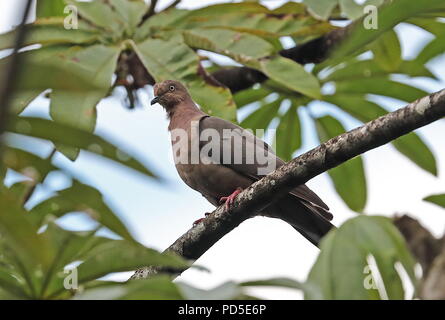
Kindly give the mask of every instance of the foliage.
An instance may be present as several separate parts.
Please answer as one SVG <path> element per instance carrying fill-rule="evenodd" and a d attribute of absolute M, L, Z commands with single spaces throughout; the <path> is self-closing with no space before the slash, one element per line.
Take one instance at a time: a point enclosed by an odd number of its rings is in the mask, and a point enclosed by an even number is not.
<path fill-rule="evenodd" d="M 177 269 L 189 267 L 190 263 L 174 255 L 157 252 L 138 243 L 98 190 L 81 182 L 81 178 L 54 164 L 51 158 L 56 150 L 74 161 L 81 152 L 87 152 L 133 170 L 150 179 L 158 179 L 151 170 L 128 151 L 95 134 L 97 104 L 130 78 L 124 58 L 135 54 L 153 80 L 179 79 L 188 86 L 195 101 L 210 114 L 237 121 L 237 109 L 244 111 L 254 104 L 258 106 L 239 123 L 244 127 L 254 129 L 276 128 L 276 149 L 279 156 L 288 161 L 303 144 L 300 116 L 306 112 L 321 143 L 346 131 L 340 120 L 332 116 L 315 116 L 313 109 L 317 100 L 362 122 L 367 122 L 385 114 L 387 110 L 374 97 L 379 96 L 410 102 L 430 93 L 397 79 L 422 77 L 437 80 L 426 64 L 444 52 L 445 8 L 442 1 L 370 0 L 359 6 L 352 0 L 288 2 L 274 10 L 252 1 L 213 5 L 194 10 L 171 8 L 143 20 L 148 7 L 143 0 L 98 0 L 91 2 L 68 0 L 37 0 L 37 21 L 27 25 L 27 35 L 20 56 L 23 66 L 14 94 L 6 137 L 2 150 L 1 172 L 3 181 L 7 172 L 14 171 L 23 175 L 23 180 L 9 186 L 0 185 L 0 299 L 218 299 L 253 298 L 246 294 L 245 288 L 256 286 L 280 286 L 303 291 L 307 299 L 402 299 L 407 296 L 396 266 L 401 265 L 414 285 L 413 261 L 407 250 L 402 237 L 387 218 L 360 216 L 348 221 L 323 240 L 320 254 L 305 283 L 282 278 L 235 283 L 228 282 L 212 290 L 202 290 L 161 275 L 149 279 L 119 283 L 103 280 L 104 276 L 148 265 Z M 285 41 L 298 46 L 337 28 L 331 19 L 362 19 L 364 5 L 381 5 L 378 31 L 365 30 L 359 22 L 346 42 L 335 51 L 332 58 L 315 66 L 304 66 L 279 54 Z M 328 172 L 338 193 L 352 210 L 362 212 L 366 206 L 367 194 L 365 168 L 360 156 Z M 212 54 L 222 55 L 231 59 L 234 65 L 242 65 L 260 71 L 269 78 L 265 82 L 232 95 L 229 89 L 213 81 L 210 74 L 225 67 L 218 64 Z M 391 142 L 398 151 L 427 172 L 437 176 L 436 160 L 423 139 L 414 132 Z M 406 60 L 402 55 L 400 41 L 394 28 L 400 21 L 419 27 L 432 34 L 432 38 L 414 59 Z M 36 186 L 43 184 L 49 173 L 59 171 L 71 180 L 71 186 L 32 207 L 26 205 Z M 63 229 L 57 219 L 74 212 L 81 212 L 97 222 L 97 229 L 75 232 Z M 37 97 L 43 95 L 50 99 L 50 120 L 20 116 L 21 112 Z M 366 277 L 363 271 L 373 258 L 380 277 L 378 289 L 367 290 L 363 284 Z M 76 6 L 80 15 L 78 29 L 65 29 L 65 8 L 67 4 Z M 37 138 L 55 146 L 54 152 L 44 159 L 34 153 Z M 0 35 L 0 50 L 12 48 L 17 30 Z M 77 271 L 78 289 L 66 290 L 66 282 L 73 269 Z M 444 195 L 436 195 L 424 199 L 444 207 Z M 6 70 L 11 56 L 0 59 L 0 71 Z M 104 228 L 113 236 L 100 235 Z"/>

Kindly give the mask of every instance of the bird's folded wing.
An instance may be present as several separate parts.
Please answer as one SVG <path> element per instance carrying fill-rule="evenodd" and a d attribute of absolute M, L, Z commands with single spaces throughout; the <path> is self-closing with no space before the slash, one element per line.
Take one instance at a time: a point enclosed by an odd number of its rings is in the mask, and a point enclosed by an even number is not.
<path fill-rule="evenodd" d="M 272 148 L 266 143 L 248 131 L 228 121 L 215 117 L 208 116 L 201 119 L 200 124 L 200 138 L 205 141 L 200 141 L 201 150 L 209 143 L 213 146 L 219 146 L 219 152 L 216 152 L 210 148 L 205 149 L 210 152 L 205 154 L 214 162 L 230 168 L 256 181 L 286 163 L 274 154 Z M 329 207 L 310 189 L 305 185 L 301 185 L 289 192 L 304 201 L 314 205 L 328 211 Z M 328 219 L 332 219 L 332 215 L 328 212 L 322 214 Z M 214 139 L 220 139 L 216 142 Z"/>

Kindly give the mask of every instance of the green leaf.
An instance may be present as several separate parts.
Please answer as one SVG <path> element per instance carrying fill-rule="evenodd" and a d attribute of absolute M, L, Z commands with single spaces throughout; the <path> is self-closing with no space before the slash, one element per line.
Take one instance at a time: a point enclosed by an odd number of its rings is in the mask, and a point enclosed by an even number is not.
<path fill-rule="evenodd" d="M 100 245 L 90 252 L 88 257 L 78 268 L 78 278 L 79 284 L 93 280 L 104 276 L 110 273 L 117 272 L 130 271 L 145 266 L 154 266 L 175 268 L 178 269 L 186 268 L 190 265 L 178 256 L 167 253 L 162 254 L 152 249 L 147 248 L 137 243 L 124 240 L 114 240 Z"/>
<path fill-rule="evenodd" d="M 331 103 L 337 106 L 359 120 L 365 123 L 387 114 L 387 111 L 376 103 L 366 100 L 364 96 L 360 95 L 334 94 L 336 95 L 332 95 L 324 96 L 324 101 Z M 391 142 L 397 150 L 407 157 L 421 168 L 437 176 L 437 165 L 434 155 L 422 139 L 416 134 L 416 133 L 412 132 Z"/>
<path fill-rule="evenodd" d="M 224 28 L 241 32 L 249 33 L 263 37 L 280 37 L 284 36 L 305 37 L 320 35 L 332 29 L 329 23 L 313 18 L 305 9 L 301 4 L 293 3 L 287 3 L 280 7 L 274 10 L 270 10 L 259 3 L 245 2 L 239 3 L 225 3 L 213 5 L 190 11 L 184 10 L 170 10 L 163 14 L 154 16 L 154 19 L 149 19 L 143 28 L 146 30 L 162 27 L 166 27 L 185 30 L 189 30 L 197 28 Z"/>
<path fill-rule="evenodd" d="M 125 23 L 127 27 L 127 31 L 129 35 L 133 34 L 133 33 L 140 22 L 145 13 L 147 12 L 148 8 L 146 4 L 143 0 L 134 0 L 130 1 L 126 0 L 109 0 L 112 7 L 119 15 Z"/>
<path fill-rule="evenodd" d="M 80 294 L 75 296 L 75 300 L 155 300 L 182 300 L 183 298 L 176 284 L 172 282 L 171 278 L 167 276 L 153 276 L 148 279 L 142 279 L 130 281 L 124 284 L 123 283 L 107 284 L 86 290 Z"/>
<path fill-rule="evenodd" d="M 304 67 L 289 59 L 279 56 L 276 56 L 264 59 L 260 61 L 261 69 L 268 77 L 287 88 L 301 93 L 315 99 L 319 99 L 321 97 L 320 90 L 320 85 L 316 77 L 315 77 L 304 69 Z"/>
<path fill-rule="evenodd" d="M 97 115 L 96 106 L 99 102 L 108 92 L 111 85 L 111 79 L 116 67 L 118 57 L 120 53 L 120 49 L 113 47 L 108 47 L 101 45 L 94 45 L 84 49 L 68 52 L 60 67 L 67 72 L 67 78 L 71 74 L 75 74 L 88 79 L 94 86 L 104 89 L 87 92 L 81 92 L 57 90 L 53 90 L 51 94 L 50 114 L 53 120 L 57 122 L 75 127 L 89 132 L 93 132 L 96 124 Z M 57 149 L 70 159 L 75 160 L 79 153 L 79 149 L 56 144 Z"/>
<path fill-rule="evenodd" d="M 37 44 L 41 44 L 42 46 L 46 46 L 56 44 L 83 44 L 95 42 L 99 39 L 99 35 L 96 33 L 79 29 L 73 29 L 67 30 L 61 25 L 56 26 L 38 25 L 38 20 L 35 24 L 27 25 L 27 31 L 25 40 L 23 43 L 22 47 Z M 17 28 L 7 33 L 0 34 L 0 50 L 5 49 L 13 48 L 15 39 L 17 35 Z"/>
<path fill-rule="evenodd" d="M 179 37 L 176 37 L 167 41 L 158 39 L 150 39 L 138 44 L 132 43 L 134 49 L 144 65 L 157 82 L 163 81 L 169 79 L 173 79 L 181 81 L 187 86 L 194 100 L 209 114 L 231 120 L 236 120 L 236 107 L 230 92 L 227 88 L 208 83 L 198 75 L 199 63 L 199 58 L 192 49 L 185 45 Z"/>
<path fill-rule="evenodd" d="M 57 192 L 58 195 L 48 199 L 39 204 L 31 210 L 31 214 L 39 214 L 41 217 L 50 214 L 59 217 L 64 214 L 77 211 L 86 213 L 93 219 L 125 239 L 130 240 L 134 240 L 126 227 L 104 201 L 101 193 L 95 189 L 89 186 L 74 180 L 72 186 Z M 42 217 L 39 221 L 43 221 Z"/>
<path fill-rule="evenodd" d="M 64 0 L 37 0 L 37 5 L 36 12 L 37 18 L 51 17 L 58 16 L 62 16 L 64 15 L 64 11 L 65 5 Z"/>
<path fill-rule="evenodd" d="M 337 192 L 351 210 L 358 212 L 362 212 L 366 204 L 367 198 L 367 191 L 366 178 L 362 158 L 360 157 L 356 157 L 328 171 L 328 173 L 332 181 Z M 346 131 L 340 122 L 331 116 L 327 116 L 316 119 L 316 127 L 320 142 L 324 142 L 345 132 Z"/>
<path fill-rule="evenodd" d="M 256 65 L 259 63 L 256 60 L 263 57 L 271 55 L 274 51 L 273 45 L 259 37 L 249 34 L 223 29 L 206 29 L 202 28 L 183 32 L 184 39 L 185 43 L 191 47 L 219 53 L 230 57 L 241 64 L 250 65 Z"/>
<path fill-rule="evenodd" d="M 336 83 L 336 93 L 361 94 L 374 94 L 393 98 L 408 102 L 411 102 L 428 95 L 428 92 L 412 86 L 402 83 L 390 80 L 385 77 L 376 77 L 371 79 L 362 79 L 359 81 L 344 81 Z"/>
<path fill-rule="evenodd" d="M 436 160 L 433 153 L 425 143 L 418 135 L 412 132 L 393 141 L 392 143 L 397 150 L 406 156 L 421 168 L 436 176 L 438 175 Z"/>
<path fill-rule="evenodd" d="M 262 87 L 259 88 L 251 88 L 237 92 L 233 97 L 238 108 L 240 108 L 244 106 L 261 100 L 270 94 L 272 92 Z"/>
<path fill-rule="evenodd" d="M 434 39 L 427 44 L 418 55 L 416 59 L 419 63 L 421 63 L 425 64 L 432 59 L 444 54 L 445 52 L 445 45 L 443 40 L 443 36 Z"/>
<path fill-rule="evenodd" d="M 331 232 L 322 240 L 320 253 L 308 277 L 307 284 L 319 288 L 322 294 L 322 298 L 306 292 L 305 299 L 343 299 L 347 300 L 354 299 L 381 299 L 385 297 L 380 290 L 375 289 L 372 285 L 376 278 L 370 272 L 368 261 L 370 255 L 374 258 L 383 283 L 386 294 L 389 299 L 404 299 L 404 291 L 401 279 L 395 267 L 395 263 L 399 262 L 406 271 L 411 281 L 415 285 L 416 281 L 414 273 L 415 263 L 406 246 L 404 239 L 390 219 L 376 216 L 359 216 L 345 222 L 340 228 Z"/>
<path fill-rule="evenodd" d="M 44 234 L 50 242 L 55 253 L 50 267 L 44 275 L 42 282 L 42 288 L 40 291 L 40 298 L 49 298 L 57 292 L 61 290 L 66 291 L 63 284 L 65 278 L 69 275 L 64 271 L 64 267 L 83 258 L 82 254 L 87 250 L 89 250 L 102 243 L 104 238 L 94 237 L 95 231 L 81 232 L 73 232 L 65 230 L 53 223 L 49 223 L 46 228 Z"/>
<path fill-rule="evenodd" d="M 278 99 L 270 103 L 265 104 L 247 116 L 240 124 L 243 128 L 255 130 L 258 129 L 267 129 L 271 121 L 276 117 L 282 102 L 282 99 Z"/>
<path fill-rule="evenodd" d="M 50 88 L 68 91 L 79 91 L 86 92 L 90 91 L 103 90 L 103 88 L 99 88 L 86 77 L 92 75 L 83 69 L 71 69 L 68 77 L 63 66 L 66 66 L 68 58 L 82 48 L 78 47 L 69 47 L 61 45 L 53 45 L 55 46 L 46 47 L 36 50 L 23 51 L 19 55 L 24 66 L 18 76 L 18 80 L 16 84 L 17 95 L 14 97 L 18 99 L 23 91 L 26 91 L 25 100 L 32 100 L 35 96 L 28 97 L 29 92 L 38 93 Z M 0 72 L 4 72 L 4 70 L 10 62 L 11 56 L 7 56 L 6 58 L 0 59 Z M 45 77 L 41 77 L 44 73 Z"/>
<path fill-rule="evenodd" d="M 184 283 L 179 283 L 177 284 L 181 292 L 185 299 L 190 300 L 231 300 L 235 299 L 240 296 L 242 292 L 239 286 L 233 282 L 227 282 L 214 288 L 209 290 L 203 290 L 189 285 Z"/>
<path fill-rule="evenodd" d="M 153 177 L 153 173 L 140 162 L 123 150 L 118 148 L 104 139 L 88 132 L 52 121 L 44 119 L 29 117 L 24 117 L 10 116 L 10 122 L 8 130 L 10 132 L 53 141 L 62 144 L 79 148 L 92 153 L 96 154 L 120 164 L 133 169 L 147 176 Z"/>
<path fill-rule="evenodd" d="M 38 156 L 23 150 L 11 147 L 7 147 L 4 151 L 3 162 L 5 166 L 34 180 L 35 181 L 40 181 L 41 178 L 46 176 L 50 172 L 59 169 L 52 165 L 48 159 L 44 159 Z"/>
<path fill-rule="evenodd" d="M 427 197 L 422 200 L 427 201 L 442 207 L 445 208 L 445 194 L 439 194 L 437 195 L 432 195 Z"/>
<path fill-rule="evenodd" d="M 378 27 L 375 29 L 368 29 L 366 23 L 356 23 L 347 40 L 342 43 L 332 54 L 331 64 L 333 64 L 371 43 L 387 31 L 392 29 L 399 23 L 408 19 L 419 15 L 423 13 L 429 12 L 435 9 L 444 7 L 443 0 L 414 1 L 410 0 L 399 0 L 397 1 L 393 1 L 378 8 Z"/>
<path fill-rule="evenodd" d="M 28 294 L 27 294 L 23 285 L 19 280 L 10 273 L 4 270 L 0 269 L 0 287 L 5 291 L 16 297 L 21 298 L 29 298 Z M 0 297 L 1 299 L 1 294 Z"/>
<path fill-rule="evenodd" d="M 322 19 L 327 20 L 329 16 L 330 16 L 332 11 L 338 3 L 337 1 L 309 0 L 304 0 L 303 2 L 307 5 L 310 11 L 311 12 L 316 16 L 321 18 Z"/>
<path fill-rule="evenodd" d="M 402 58 L 401 45 L 398 36 L 394 30 L 390 30 L 385 33 L 378 38 L 371 46 L 374 56 L 375 61 L 382 69 L 390 72 L 394 72 L 398 70 L 400 65 L 402 62 Z"/>
<path fill-rule="evenodd" d="M 287 112 L 281 117 L 280 122 L 276 130 L 276 149 L 277 155 L 284 160 L 288 161 L 292 159 L 292 155 L 295 151 L 301 147 L 302 137 L 301 126 L 297 111 L 297 107 L 291 106 Z"/>
<path fill-rule="evenodd" d="M 321 297 L 321 293 L 318 288 L 307 283 L 304 283 L 287 278 L 270 278 L 272 279 L 258 280 L 253 280 L 240 283 L 240 286 L 245 287 L 255 287 L 259 286 L 266 287 L 271 287 L 284 288 L 300 290 L 313 297 L 317 297 L 317 296 Z"/>
<path fill-rule="evenodd" d="M 384 70 L 379 66 L 375 60 L 352 60 L 341 67 L 336 69 L 323 79 L 323 82 L 336 81 L 347 81 L 356 80 L 360 81 L 364 78 L 381 78 L 390 74 L 390 72 Z M 391 73 L 399 73 L 414 77 L 429 77 L 435 79 L 437 78 L 428 70 L 424 64 L 420 63 L 416 60 L 403 60 L 397 69 Z"/>
<path fill-rule="evenodd" d="M 14 269 L 18 274 L 20 279 L 26 284 L 26 290 L 32 298 L 37 297 L 41 284 L 41 277 L 48 268 L 53 256 L 51 247 L 46 238 L 42 235 L 37 233 L 38 229 L 29 219 L 26 212 L 21 207 L 21 199 L 19 199 L 10 191 L 3 187 L 0 191 L 0 200 L 1 204 L 0 213 L 0 230 L 1 238 L 2 260 L 6 259 L 9 264 L 13 265 Z"/>
<path fill-rule="evenodd" d="M 118 36 L 120 37 L 125 29 L 125 23 L 119 15 L 112 8 L 105 0 L 97 0 L 89 2 L 83 2 L 72 0 L 65 0 L 66 3 L 76 6 L 81 17 L 87 20 L 94 25 L 98 27 L 111 32 L 111 36 Z"/>

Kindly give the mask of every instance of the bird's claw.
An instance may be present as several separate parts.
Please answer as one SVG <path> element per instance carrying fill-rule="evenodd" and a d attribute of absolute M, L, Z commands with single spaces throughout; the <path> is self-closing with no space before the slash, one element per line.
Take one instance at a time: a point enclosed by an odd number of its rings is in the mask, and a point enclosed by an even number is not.
<path fill-rule="evenodd" d="M 206 217 L 207 217 L 212 213 L 207 212 L 206 211 L 205 216 L 204 218 L 197 219 L 199 220 L 194 221 L 193 226 L 193 227 L 204 221 Z"/>
<path fill-rule="evenodd" d="M 226 210 L 229 210 L 233 204 L 235 199 L 236 199 L 237 195 L 241 193 L 242 192 L 242 188 L 237 188 L 232 194 L 226 197 L 224 197 L 220 198 L 219 202 L 222 204 L 223 203 L 225 203 L 225 206 Z"/>

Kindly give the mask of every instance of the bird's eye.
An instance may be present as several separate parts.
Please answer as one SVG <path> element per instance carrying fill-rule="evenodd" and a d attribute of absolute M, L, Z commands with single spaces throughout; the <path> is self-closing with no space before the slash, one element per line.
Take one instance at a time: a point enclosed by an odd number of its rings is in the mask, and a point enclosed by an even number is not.
<path fill-rule="evenodd" d="M 175 89 L 175 88 L 172 84 L 169 88 L 170 91 L 174 91 Z"/>

